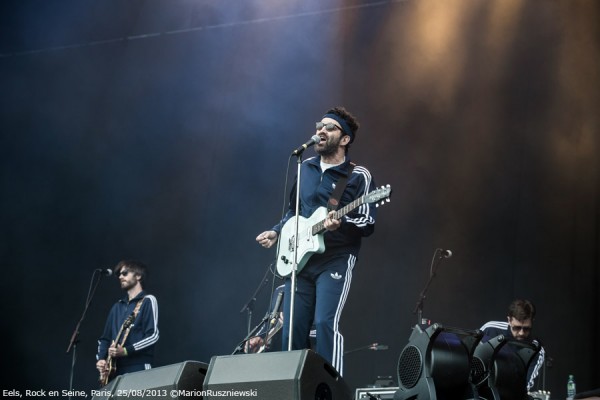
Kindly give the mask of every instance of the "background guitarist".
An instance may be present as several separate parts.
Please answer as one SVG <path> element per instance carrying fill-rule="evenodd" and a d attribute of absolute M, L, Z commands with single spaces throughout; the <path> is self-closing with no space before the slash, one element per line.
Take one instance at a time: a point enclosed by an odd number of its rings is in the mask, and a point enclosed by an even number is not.
<path fill-rule="evenodd" d="M 149 369 L 153 361 L 154 346 L 159 338 L 157 301 L 154 296 L 145 292 L 143 287 L 147 273 L 146 265 L 138 261 L 125 260 L 119 262 L 115 268 L 115 274 L 119 280 L 121 289 L 127 291 L 127 296 L 113 305 L 107 318 L 104 330 L 98 341 L 98 347 L 96 367 L 100 373 L 101 382 L 109 373 L 109 380 L 121 374 Z M 136 314 L 123 346 L 121 346 L 123 335 L 117 338 L 125 321 L 132 313 Z M 109 366 L 112 366 L 115 371 L 109 371 Z"/>
<path fill-rule="evenodd" d="M 316 351 L 336 368 L 339 373 L 343 373 L 343 338 L 338 329 L 339 320 L 350 286 L 353 270 L 359 251 L 362 238 L 373 233 L 375 220 L 375 204 L 363 204 L 337 221 L 333 216 L 333 212 L 329 213 L 324 224 L 325 252 L 313 254 L 297 276 L 297 290 L 295 300 L 292 349 L 310 348 L 309 332 L 312 325 L 316 327 Z M 308 218 L 320 207 L 327 207 L 337 182 L 347 176 L 347 183 L 339 201 L 340 208 L 374 189 L 375 185 L 370 173 L 365 167 L 354 165 L 349 175 L 350 160 L 348 156 L 348 148 L 355 139 L 359 124 L 355 117 L 341 106 L 329 110 L 316 125 L 316 132 L 322 139 L 315 147 L 318 156 L 305 160 L 301 166 L 300 215 Z M 276 243 L 283 226 L 295 213 L 296 183 L 291 192 L 288 211 L 280 223 L 271 229 L 258 235 L 256 239 L 259 244 L 268 249 Z M 284 308 L 283 351 L 288 349 L 288 326 L 290 306 L 290 277 L 285 282 Z"/>

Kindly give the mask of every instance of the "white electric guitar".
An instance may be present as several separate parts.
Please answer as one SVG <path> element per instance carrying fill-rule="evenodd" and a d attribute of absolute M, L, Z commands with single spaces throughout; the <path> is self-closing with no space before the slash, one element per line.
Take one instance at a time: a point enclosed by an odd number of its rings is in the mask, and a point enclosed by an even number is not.
<path fill-rule="evenodd" d="M 323 234 L 325 231 L 324 223 L 328 213 L 326 207 L 320 207 L 308 218 L 300 216 L 298 220 L 297 263 L 297 273 L 301 270 L 313 253 L 323 253 L 325 249 Z M 279 255 L 278 253 L 276 268 L 278 273 L 283 277 L 289 276 L 292 272 L 294 260 L 294 251 L 296 246 L 295 223 L 295 218 L 291 217 L 284 225 L 280 234 Z M 364 195 L 336 211 L 334 218 L 338 219 L 342 217 L 365 203 L 378 203 L 376 207 L 390 201 L 391 188 L 389 184 L 373 191 Z"/>

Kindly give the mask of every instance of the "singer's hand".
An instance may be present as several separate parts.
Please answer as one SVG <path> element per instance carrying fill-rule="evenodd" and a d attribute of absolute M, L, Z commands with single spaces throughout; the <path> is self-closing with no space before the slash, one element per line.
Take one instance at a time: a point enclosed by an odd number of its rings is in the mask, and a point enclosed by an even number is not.
<path fill-rule="evenodd" d="M 274 244 L 275 244 L 278 238 L 278 235 L 276 231 L 270 230 L 271 231 L 266 231 L 260 234 L 256 237 L 256 241 L 261 245 L 266 248 L 270 248 Z"/>
<path fill-rule="evenodd" d="M 337 230 L 340 226 L 341 224 L 341 220 L 333 218 L 335 217 L 335 211 L 330 211 L 327 216 L 324 222 L 324 227 L 329 231 L 333 231 Z"/>

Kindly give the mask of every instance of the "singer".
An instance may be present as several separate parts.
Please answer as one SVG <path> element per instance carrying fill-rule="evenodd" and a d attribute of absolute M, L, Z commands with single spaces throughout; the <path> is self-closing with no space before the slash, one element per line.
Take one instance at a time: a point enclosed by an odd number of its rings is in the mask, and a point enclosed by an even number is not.
<path fill-rule="evenodd" d="M 324 222 L 324 252 L 312 254 L 302 269 L 297 273 L 293 317 L 292 350 L 310 348 L 310 328 L 314 324 L 316 331 L 316 351 L 342 374 L 343 370 L 343 338 L 338 329 L 340 316 L 350 287 L 353 269 L 361 246 L 362 237 L 370 236 L 374 230 L 376 207 L 372 204 L 364 204 L 338 219 L 334 218 L 335 210 L 374 190 L 375 184 L 369 171 L 365 167 L 352 164 L 348 156 L 349 147 L 355 140 L 359 124 L 355 117 L 342 107 L 336 107 L 327 111 L 320 121 L 316 123 L 316 133 L 321 140 L 313 146 L 318 156 L 306 159 L 301 166 L 300 199 L 300 216 L 308 218 L 319 208 L 326 207 L 329 212 Z M 295 216 L 296 190 L 297 180 L 291 191 L 288 211 L 282 220 L 271 229 L 261 233 L 256 238 L 257 242 L 265 248 L 271 248 L 277 241 L 285 223 Z M 283 342 L 283 350 L 288 350 L 291 281 L 289 276 L 285 280 Z M 289 245 L 284 237 L 280 246 Z"/>
<path fill-rule="evenodd" d="M 105 324 L 104 331 L 98 341 L 98 351 L 96 357 L 96 367 L 100 374 L 100 384 L 104 385 L 117 376 L 126 373 L 139 371 L 151 368 L 153 360 L 154 346 L 159 338 L 157 301 L 154 296 L 145 292 L 143 288 L 147 274 L 147 268 L 142 262 L 130 260 L 119 261 L 114 269 L 115 275 L 119 280 L 121 289 L 127 292 L 127 296 L 117 302 L 111 309 Z"/>

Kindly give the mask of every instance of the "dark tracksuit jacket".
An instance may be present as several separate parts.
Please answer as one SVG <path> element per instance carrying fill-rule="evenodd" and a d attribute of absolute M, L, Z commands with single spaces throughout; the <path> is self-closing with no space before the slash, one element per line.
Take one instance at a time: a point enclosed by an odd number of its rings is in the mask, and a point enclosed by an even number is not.
<path fill-rule="evenodd" d="M 125 373 L 148 369 L 153 362 L 154 346 L 159 339 L 158 320 L 158 309 L 156 297 L 143 291 L 130 301 L 125 297 L 114 304 L 108 315 L 102 335 L 98 340 L 97 360 L 106 359 L 108 354 L 108 349 L 117 335 L 126 318 L 132 314 L 138 301 L 145 297 L 124 346 L 128 355 L 124 357 L 115 358 L 116 366 L 116 376 Z"/>
<path fill-rule="evenodd" d="M 480 328 L 483 331 L 484 335 L 482 342 L 486 342 L 491 339 L 500 335 L 501 335 L 514 340 L 514 336 L 510 330 L 508 322 L 498 321 L 489 321 Z M 544 363 L 545 357 L 545 351 L 542 346 L 538 353 L 530 363 L 527 376 L 527 390 L 530 391 L 533 387 L 536 379 Z"/>

